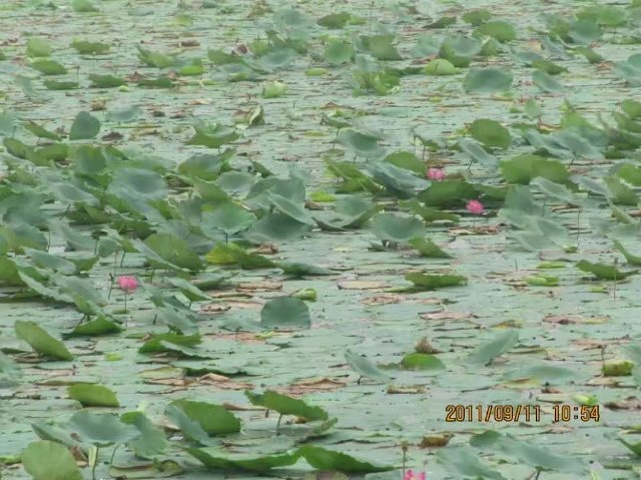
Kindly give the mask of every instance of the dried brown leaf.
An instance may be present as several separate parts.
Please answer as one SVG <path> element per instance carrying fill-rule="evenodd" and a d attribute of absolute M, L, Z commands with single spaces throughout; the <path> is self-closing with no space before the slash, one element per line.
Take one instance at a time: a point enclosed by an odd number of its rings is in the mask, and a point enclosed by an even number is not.
<path fill-rule="evenodd" d="M 552 323 L 561 325 L 580 324 L 599 324 L 608 322 L 611 319 L 607 316 L 590 316 L 568 315 L 548 315 L 541 321 L 548 323 Z"/>
<path fill-rule="evenodd" d="M 423 437 L 419 446 L 422 448 L 430 448 L 443 447 L 447 445 L 454 434 L 449 433 L 445 433 L 440 435 L 432 435 Z"/>
<path fill-rule="evenodd" d="M 300 380 L 289 386 L 286 390 L 291 395 L 303 395 L 316 392 L 329 391 L 337 390 L 347 385 L 347 383 L 336 378 L 322 377 L 315 377 L 312 378 Z"/>
<path fill-rule="evenodd" d="M 241 283 L 236 286 L 236 290 L 243 292 L 248 292 L 264 291 L 262 292 L 271 291 L 277 291 L 282 290 L 283 285 L 281 282 L 271 281 L 259 281 L 257 282 L 245 283 Z"/>
<path fill-rule="evenodd" d="M 426 320 L 467 320 L 465 319 L 479 318 L 471 312 L 459 311 L 448 311 L 444 310 L 438 312 L 420 313 L 419 317 Z"/>
<path fill-rule="evenodd" d="M 347 280 L 345 281 L 341 281 L 337 284 L 339 289 L 352 290 L 377 290 L 387 288 L 389 287 L 389 283 L 381 281 L 363 280 Z"/>
<path fill-rule="evenodd" d="M 211 303 L 209 304 L 205 304 L 200 307 L 200 313 L 206 313 L 211 314 L 222 313 L 227 311 L 232 307 L 228 304 L 224 303 Z"/>
<path fill-rule="evenodd" d="M 613 410 L 641 411 L 641 401 L 638 397 L 631 396 L 619 401 L 615 401 L 605 402 L 603 405 L 607 408 Z"/>
<path fill-rule="evenodd" d="M 423 394 L 426 392 L 426 388 L 421 386 L 416 386 L 412 385 L 404 386 L 391 385 L 387 387 L 386 393 L 391 394 Z"/>
<path fill-rule="evenodd" d="M 418 353 L 429 354 L 442 353 L 442 351 L 432 346 L 429 342 L 425 336 L 415 345 L 415 351 Z"/>
<path fill-rule="evenodd" d="M 279 250 L 277 246 L 272 244 L 263 244 L 253 250 L 254 253 L 256 253 L 264 255 L 268 255 L 275 254 L 279 253 Z"/>
<path fill-rule="evenodd" d="M 235 381 L 225 376 L 212 373 L 208 373 L 198 378 L 197 383 L 216 387 L 222 390 L 251 390 L 255 387 L 252 383 Z"/>

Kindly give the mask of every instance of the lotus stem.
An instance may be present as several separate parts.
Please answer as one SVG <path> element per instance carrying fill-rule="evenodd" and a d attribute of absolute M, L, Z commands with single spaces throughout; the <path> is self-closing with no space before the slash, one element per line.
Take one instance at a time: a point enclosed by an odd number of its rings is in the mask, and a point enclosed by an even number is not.
<path fill-rule="evenodd" d="M 613 300 L 616 300 L 617 286 L 617 272 L 618 258 L 615 257 L 614 262 L 614 281 L 613 296 Z"/>
<path fill-rule="evenodd" d="M 67 207 L 61 218 L 65 218 L 68 214 L 72 206 L 71 202 Z"/>
<path fill-rule="evenodd" d="M 600 345 L 601 354 L 602 372 L 605 372 L 605 360 L 604 355 L 605 347 L 604 345 Z"/>
<path fill-rule="evenodd" d="M 108 300 L 109 300 L 112 293 L 115 278 L 113 274 L 109 273 L 110 279 L 110 286 L 108 294 Z"/>
<path fill-rule="evenodd" d="M 96 470 L 98 462 L 99 452 L 99 448 L 101 447 L 96 446 L 96 454 L 95 459 L 93 463 L 91 472 L 92 478 L 92 480 L 96 480 Z"/>
<path fill-rule="evenodd" d="M 407 442 L 403 441 L 401 444 L 402 452 L 402 468 L 403 478 L 405 478 L 406 474 L 406 457 L 408 446 L 407 447 Z"/>
<path fill-rule="evenodd" d="M 532 474 L 528 476 L 527 480 L 536 480 L 538 479 L 541 472 L 541 469 L 537 467 L 536 468 L 536 469 Z"/>
<path fill-rule="evenodd" d="M 580 220 L 581 208 L 579 207 L 577 214 L 577 248 L 578 248 L 580 233 Z"/>
<path fill-rule="evenodd" d="M 115 448 L 114 449 L 110 458 L 110 461 L 109 464 L 111 468 L 113 465 L 113 463 L 116 452 L 118 449 L 120 445 L 121 444 L 116 444 Z"/>

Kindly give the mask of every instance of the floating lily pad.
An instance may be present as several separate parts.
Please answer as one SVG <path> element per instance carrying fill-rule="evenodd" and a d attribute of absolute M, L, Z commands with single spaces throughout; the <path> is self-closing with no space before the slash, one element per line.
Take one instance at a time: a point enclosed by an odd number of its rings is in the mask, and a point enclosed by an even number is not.
<path fill-rule="evenodd" d="M 73 360 L 74 356 L 69 352 L 64 343 L 56 339 L 49 334 L 41 327 L 33 321 L 25 321 L 19 320 L 14 323 L 14 328 L 17 336 L 25 341 L 38 353 L 42 355 L 68 361 Z"/>
<path fill-rule="evenodd" d="M 160 428 L 156 426 L 147 418 L 143 412 L 136 411 L 128 412 L 121 415 L 120 419 L 122 423 L 135 426 L 141 434 L 140 437 L 130 440 L 128 445 L 135 453 L 139 457 L 152 459 L 155 456 L 163 453 L 169 445 L 164 433 Z"/>
<path fill-rule="evenodd" d="M 419 353 L 411 353 L 404 356 L 401 362 L 402 367 L 408 370 L 419 370 L 423 371 L 427 370 L 432 371 L 440 371 L 445 369 L 443 362 L 434 355 Z"/>
<path fill-rule="evenodd" d="M 429 238 L 416 237 L 416 238 L 411 239 L 408 243 L 418 250 L 421 256 L 425 257 L 436 258 L 452 258 L 452 256 L 444 251 Z"/>
<path fill-rule="evenodd" d="M 466 67 L 470 64 L 473 57 L 481 52 L 482 45 L 477 39 L 464 36 L 453 36 L 445 39 L 442 44 L 439 50 L 439 56 L 448 61 L 455 67 Z"/>
<path fill-rule="evenodd" d="M 426 189 L 419 193 L 418 199 L 424 203 L 429 207 L 444 207 L 449 206 L 464 205 L 467 201 L 478 197 L 478 193 L 476 188 L 468 182 L 461 180 L 442 180 L 444 181 L 434 182 Z"/>
<path fill-rule="evenodd" d="M 105 386 L 83 383 L 77 383 L 68 387 L 68 393 L 71 398 L 80 402 L 83 407 L 120 407 L 119 403 L 115 393 Z"/>
<path fill-rule="evenodd" d="M 103 316 L 99 317 L 77 326 L 70 332 L 65 334 L 63 338 L 82 336 L 95 336 L 119 333 L 123 330 L 118 324 L 112 321 Z"/>
<path fill-rule="evenodd" d="M 245 394 L 252 404 L 262 406 L 270 410 L 274 410 L 282 415 L 293 415 L 304 418 L 308 420 L 326 420 L 328 417 L 328 413 L 319 407 L 311 406 L 302 400 L 287 396 L 274 391 L 267 391 L 261 394 L 254 393 L 250 391 L 245 391 Z"/>
<path fill-rule="evenodd" d="M 350 350 L 345 350 L 345 358 L 352 368 L 364 377 L 383 383 L 387 383 L 391 382 L 391 378 L 365 357 L 355 353 Z"/>
<path fill-rule="evenodd" d="M 502 332 L 489 342 L 481 345 L 474 350 L 468 357 L 468 361 L 473 364 L 483 365 L 487 365 L 499 356 L 505 353 L 515 346 L 518 342 L 518 332 L 514 330 L 511 330 Z"/>
<path fill-rule="evenodd" d="M 511 137 L 509 131 L 498 122 L 488 119 L 476 119 L 469 127 L 470 134 L 477 140 L 487 147 L 506 148 L 511 144 Z"/>
<path fill-rule="evenodd" d="M 170 403 L 169 406 L 180 409 L 189 419 L 197 423 L 207 435 L 224 435 L 239 432 L 241 427 L 241 421 L 222 406 L 204 402 L 191 401 L 185 400 L 177 400 Z"/>
<path fill-rule="evenodd" d="M 622 272 L 613 265 L 609 265 L 601 263 L 595 263 L 584 260 L 580 260 L 576 265 L 576 267 L 585 272 L 590 273 L 600 279 L 609 280 L 621 280 L 635 272 Z"/>
<path fill-rule="evenodd" d="M 458 73 L 457 69 L 452 63 L 445 59 L 439 58 L 441 59 L 435 59 L 431 61 L 425 66 L 424 70 L 425 74 L 435 76 L 443 76 L 454 75 Z"/>
<path fill-rule="evenodd" d="M 378 144 L 378 138 L 361 133 L 351 129 L 347 129 L 338 135 L 338 142 L 340 143 L 350 150 L 353 154 L 367 158 L 377 158 L 382 157 L 385 153 L 384 149 Z"/>
<path fill-rule="evenodd" d="M 501 42 L 508 42 L 516 39 L 516 31 L 513 25 L 505 21 L 497 20 L 495 21 L 487 21 L 478 26 L 474 33 L 477 35 L 483 35 L 492 37 Z"/>
<path fill-rule="evenodd" d="M 27 56 L 32 58 L 35 57 L 48 57 L 52 54 L 53 50 L 51 43 L 47 40 L 43 38 L 37 37 L 29 37 L 27 40 Z"/>
<path fill-rule="evenodd" d="M 292 465 L 298 461 L 300 454 L 298 450 L 276 454 L 271 454 L 261 455 L 241 453 L 230 453 L 218 447 L 210 447 L 206 448 L 189 448 L 185 451 L 211 469 L 232 471 L 243 470 L 257 472 L 266 472 L 274 468 L 283 467 Z"/>
<path fill-rule="evenodd" d="M 418 288 L 424 290 L 432 290 L 454 286 L 458 286 L 467 283 L 467 278 L 459 275 L 432 275 L 415 272 L 412 272 L 405 275 L 405 279 L 413 283 Z"/>
<path fill-rule="evenodd" d="M 497 168 L 498 164 L 497 158 L 490 154 L 480 145 L 473 140 L 466 138 L 464 138 L 459 141 L 459 147 L 474 160 L 478 162 L 486 168 L 493 170 Z M 494 140 L 496 140 L 495 136 Z"/>
<path fill-rule="evenodd" d="M 82 440 L 90 443 L 99 447 L 104 447 L 112 445 L 116 443 L 125 443 L 139 436 L 140 432 L 133 426 L 122 423 L 117 415 L 108 413 L 100 414 L 92 413 L 88 411 L 81 411 L 74 414 L 64 425 L 66 429 L 72 432 Z"/>
<path fill-rule="evenodd" d="M 35 480 L 82 480 L 83 476 L 73 456 L 67 447 L 59 443 L 46 440 L 40 440 L 29 444 L 22 454 L 22 463 L 27 473 Z"/>
<path fill-rule="evenodd" d="M 70 140 L 90 139 L 96 137 L 100 130 L 100 122 L 98 119 L 87 112 L 80 112 L 75 118 L 70 130 L 69 137 Z"/>
<path fill-rule="evenodd" d="M 67 73 L 67 69 L 60 63 L 50 59 L 45 58 L 43 59 L 36 59 L 30 63 L 30 67 L 31 67 L 47 75 L 61 75 Z"/>
<path fill-rule="evenodd" d="M 475 93 L 491 93 L 504 91 L 510 89 L 513 79 L 511 72 L 504 70 L 492 67 L 480 69 L 471 69 L 464 80 L 463 87 L 466 92 Z"/>
<path fill-rule="evenodd" d="M 416 237 L 423 237 L 426 231 L 423 223 L 414 217 L 404 216 L 388 213 L 381 213 L 373 218 L 371 226 L 373 232 L 380 240 L 394 242 L 405 242 Z"/>
<path fill-rule="evenodd" d="M 313 467 L 319 470 L 326 471 L 338 471 L 350 473 L 364 473 L 388 471 L 394 469 L 394 466 L 386 465 L 381 465 L 358 459 L 347 454 L 328 449 L 318 446 L 308 444 L 303 446 L 299 449 L 300 455 Z"/>
<path fill-rule="evenodd" d="M 298 298 L 286 297 L 282 297 L 270 300 L 266 303 L 261 312 L 261 323 L 265 328 L 280 329 L 289 329 L 310 328 L 311 324 L 309 309 L 306 303 Z"/>
<path fill-rule="evenodd" d="M 105 43 L 99 42 L 93 42 L 77 39 L 71 41 L 71 46 L 75 49 L 81 54 L 88 54 L 95 55 L 104 54 L 108 52 L 110 48 L 110 45 Z"/>

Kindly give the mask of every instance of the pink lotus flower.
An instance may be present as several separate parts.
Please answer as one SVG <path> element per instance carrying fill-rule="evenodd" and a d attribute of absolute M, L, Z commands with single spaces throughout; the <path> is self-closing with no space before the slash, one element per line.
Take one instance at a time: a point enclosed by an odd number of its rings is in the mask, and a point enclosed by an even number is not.
<path fill-rule="evenodd" d="M 138 287 L 138 283 L 136 278 L 132 276 L 120 276 L 117 281 L 119 288 L 128 293 L 135 291 Z"/>
<path fill-rule="evenodd" d="M 415 475 L 414 470 L 410 469 L 406 471 L 404 475 L 403 480 L 425 480 L 426 476 L 425 472 L 421 472 Z"/>
<path fill-rule="evenodd" d="M 471 213 L 471 214 L 478 215 L 482 214 L 484 212 L 484 208 L 481 202 L 477 200 L 469 200 L 466 206 L 467 211 Z"/>
<path fill-rule="evenodd" d="M 127 311 L 127 298 L 128 294 L 134 292 L 138 286 L 138 282 L 136 278 L 132 276 L 120 276 L 117 281 L 119 288 L 124 291 L 124 313 L 128 312 Z"/>
<path fill-rule="evenodd" d="M 430 180 L 439 181 L 443 180 L 445 177 L 445 175 L 442 169 L 438 168 L 429 168 L 426 174 L 426 178 Z"/>

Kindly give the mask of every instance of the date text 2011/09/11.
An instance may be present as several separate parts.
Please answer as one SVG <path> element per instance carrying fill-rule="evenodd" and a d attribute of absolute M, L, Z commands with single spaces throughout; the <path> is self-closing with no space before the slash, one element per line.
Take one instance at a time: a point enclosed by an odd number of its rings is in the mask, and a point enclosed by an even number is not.
<path fill-rule="evenodd" d="M 543 415 L 540 405 L 527 405 L 523 404 L 515 405 L 510 404 L 500 405 L 491 404 L 487 405 L 478 405 L 448 404 L 445 409 L 445 422 L 452 422 L 538 422 L 542 421 Z M 573 420 L 579 420 L 585 422 L 600 422 L 600 409 L 598 405 L 585 405 L 553 404 L 551 415 L 553 423 L 566 422 Z"/>

